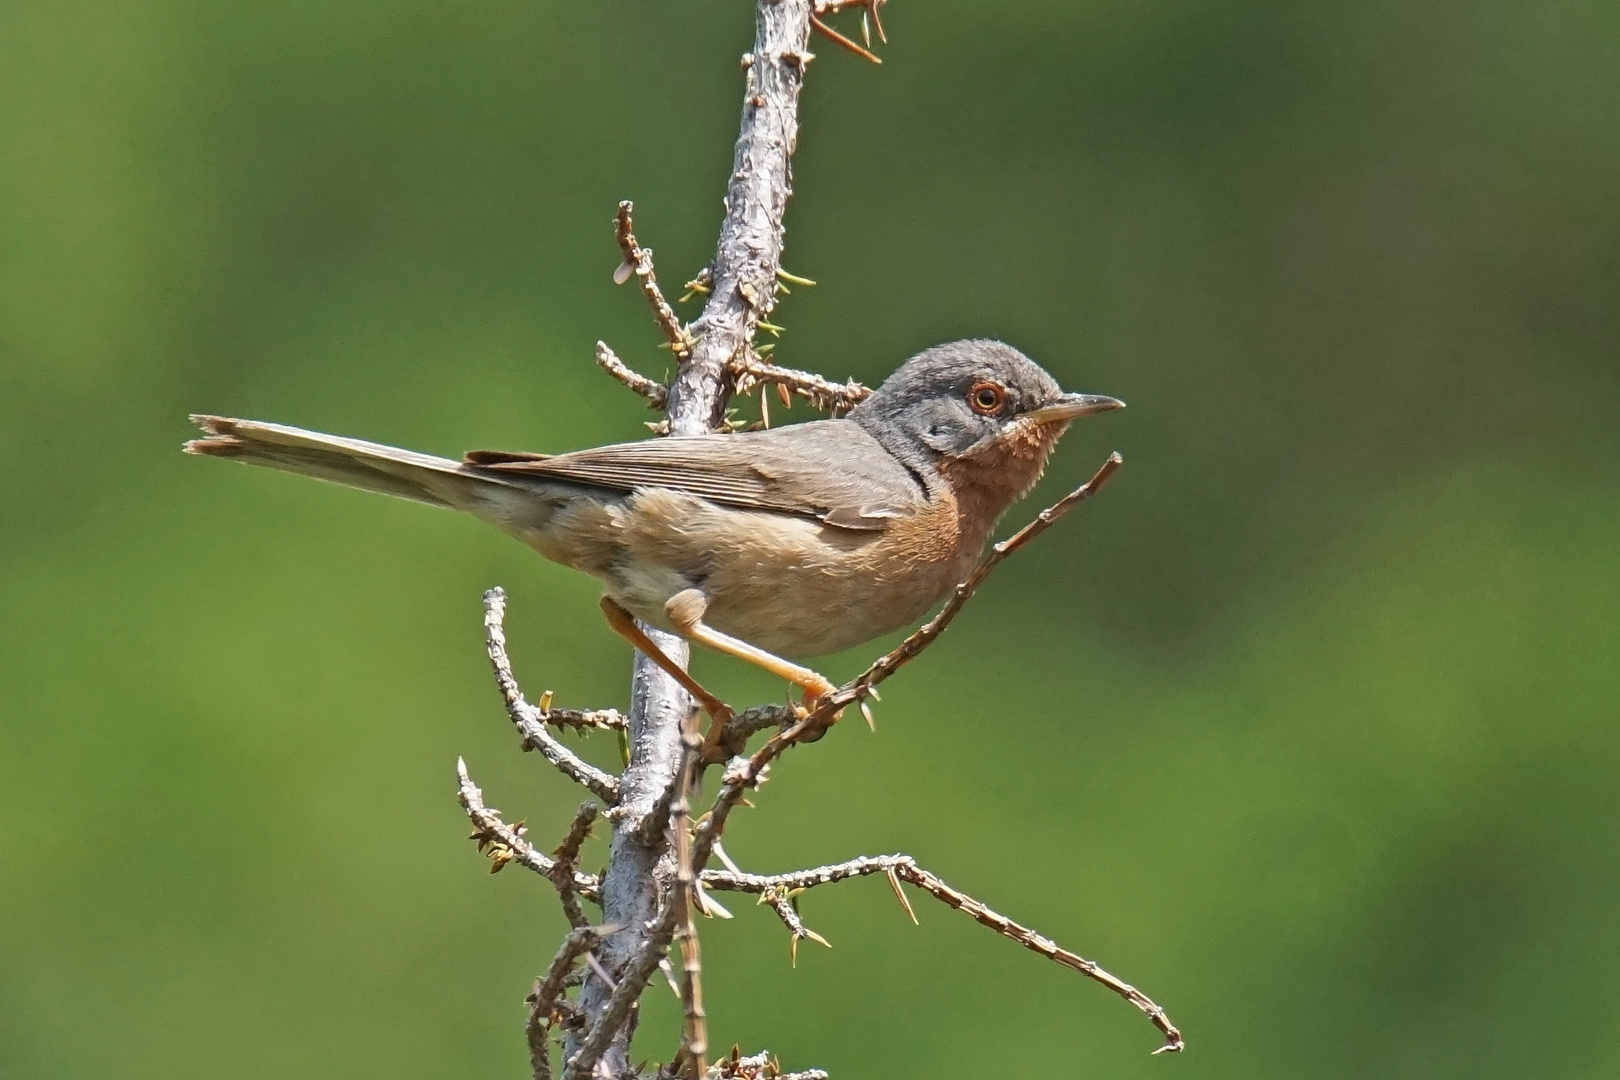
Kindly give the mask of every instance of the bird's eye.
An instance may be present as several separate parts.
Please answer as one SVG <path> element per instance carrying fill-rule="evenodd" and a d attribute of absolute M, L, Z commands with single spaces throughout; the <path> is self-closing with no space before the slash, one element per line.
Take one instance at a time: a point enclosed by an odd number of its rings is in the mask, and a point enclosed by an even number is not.
<path fill-rule="evenodd" d="M 1001 411 L 1005 403 L 1005 390 L 998 384 L 991 382 L 981 382 L 973 385 L 967 394 L 967 401 L 974 411 L 983 415 L 995 415 Z"/>

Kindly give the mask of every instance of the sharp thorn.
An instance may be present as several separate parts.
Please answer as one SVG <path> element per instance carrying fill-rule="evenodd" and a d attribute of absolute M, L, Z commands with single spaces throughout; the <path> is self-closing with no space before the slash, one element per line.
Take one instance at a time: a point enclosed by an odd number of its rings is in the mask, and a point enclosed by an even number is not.
<path fill-rule="evenodd" d="M 886 876 L 897 899 L 906 913 L 915 925 L 920 925 L 914 910 L 903 890 L 902 884 L 895 870 L 891 867 L 886 872 Z"/>

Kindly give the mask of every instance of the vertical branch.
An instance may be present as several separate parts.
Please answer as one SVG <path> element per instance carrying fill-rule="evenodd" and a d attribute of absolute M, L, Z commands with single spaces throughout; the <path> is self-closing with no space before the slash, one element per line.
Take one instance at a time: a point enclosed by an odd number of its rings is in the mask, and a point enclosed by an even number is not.
<path fill-rule="evenodd" d="M 806 0 L 756 0 L 756 45 L 744 58 L 745 90 L 742 123 L 725 201 L 726 212 L 711 270 L 712 290 L 702 313 L 689 329 L 696 341 L 691 356 L 671 384 L 668 413 L 673 434 L 687 434 L 710 430 L 722 423 L 728 392 L 725 367 L 751 339 L 760 318 L 773 308 L 783 246 L 785 208 L 791 196 L 791 156 L 796 146 L 798 97 L 810 56 L 807 48 L 813 4 Z"/>
<path fill-rule="evenodd" d="M 683 753 L 670 813 L 676 864 L 676 882 L 674 898 L 679 924 L 677 935 L 682 955 L 682 976 L 679 989 L 686 1021 L 681 1047 L 681 1061 L 693 1080 L 705 1080 L 707 1072 L 707 1026 L 702 997 L 700 944 L 693 906 L 698 897 L 698 885 L 693 863 L 690 800 L 696 773 L 700 767 L 703 739 L 699 731 L 700 714 L 694 709 L 682 729 Z"/>
<path fill-rule="evenodd" d="M 726 211 L 712 265 L 713 288 L 702 315 L 691 325 L 692 351 L 669 386 L 666 409 L 671 434 L 697 434 L 712 430 L 722 422 L 729 393 L 727 363 L 749 343 L 760 318 L 774 303 L 776 276 L 781 260 L 784 212 L 791 193 L 790 159 L 796 143 L 798 97 L 806 65 L 813 0 L 757 0 L 754 50 L 744 58 L 745 86 L 741 126 L 725 202 Z M 639 654 L 635 659 L 629 732 L 630 762 L 621 779 L 608 864 L 601 883 L 603 920 L 627 928 L 602 944 L 597 957 L 618 979 L 660 923 L 658 898 L 674 876 L 662 830 L 642 830 L 643 823 L 675 779 L 682 754 L 681 726 L 692 706 L 686 694 L 660 669 Z M 616 1077 L 631 1072 L 629 1041 L 635 1021 L 632 1011 L 599 1060 L 603 1071 Z M 600 980 L 589 980 L 579 999 L 587 1020 L 595 1023 L 607 1007 L 611 996 Z M 649 634 L 668 656 L 684 665 L 690 653 L 684 640 L 649 628 Z M 579 1049 L 570 1038 L 570 1054 Z"/>

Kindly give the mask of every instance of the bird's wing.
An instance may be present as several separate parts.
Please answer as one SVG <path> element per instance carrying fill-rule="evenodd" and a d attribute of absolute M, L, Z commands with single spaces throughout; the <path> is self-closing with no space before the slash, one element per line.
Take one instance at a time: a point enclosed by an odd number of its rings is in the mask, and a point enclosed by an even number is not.
<path fill-rule="evenodd" d="M 677 436 L 599 447 L 550 457 L 482 451 L 467 455 L 467 464 L 504 476 L 569 481 L 620 491 L 663 487 L 733 506 L 813 517 L 840 528 L 876 531 L 922 507 L 927 498 L 917 479 L 858 424 L 847 420 L 812 421 L 765 431 L 720 435 Z"/>

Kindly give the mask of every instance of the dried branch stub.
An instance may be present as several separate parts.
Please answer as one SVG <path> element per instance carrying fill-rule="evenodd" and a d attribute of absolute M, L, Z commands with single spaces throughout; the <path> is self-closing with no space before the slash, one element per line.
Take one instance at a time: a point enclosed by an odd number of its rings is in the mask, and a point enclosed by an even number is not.
<path fill-rule="evenodd" d="M 624 364 L 606 342 L 598 341 L 595 347 L 595 362 L 608 374 L 626 388 L 646 399 L 650 409 L 662 410 L 667 402 L 667 387 L 634 371 Z"/>
<path fill-rule="evenodd" d="M 615 284 L 623 284 L 633 274 L 637 277 L 654 319 L 666 339 L 666 343 L 677 358 L 683 362 L 690 358 L 693 344 L 685 327 L 663 295 L 656 279 L 652 250 L 639 245 L 633 231 L 633 202 L 626 200 L 619 204 L 615 219 L 615 235 L 624 260 L 614 275 Z"/>

